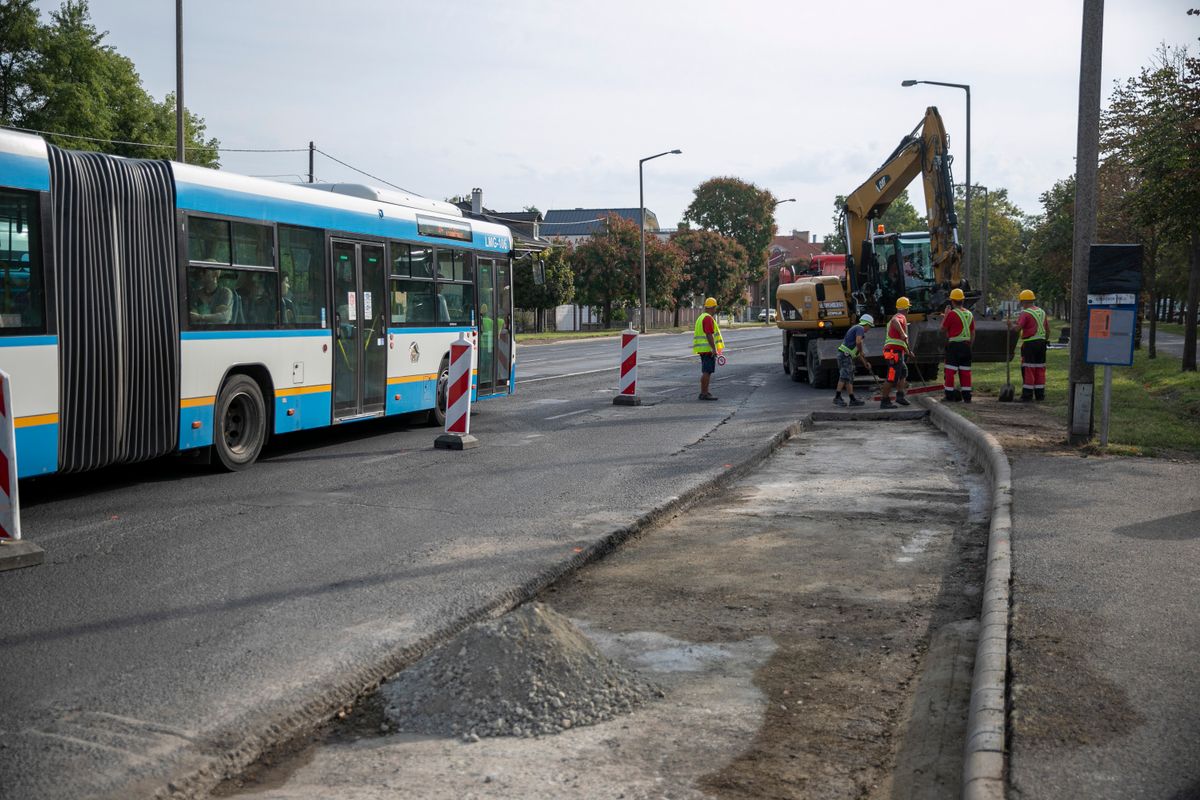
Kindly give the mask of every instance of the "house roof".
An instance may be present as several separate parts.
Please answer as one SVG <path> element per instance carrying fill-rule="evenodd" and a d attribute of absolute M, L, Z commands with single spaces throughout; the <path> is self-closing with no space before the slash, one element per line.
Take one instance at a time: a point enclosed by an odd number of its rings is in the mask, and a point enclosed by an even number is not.
<path fill-rule="evenodd" d="M 590 236 L 604 230 L 605 218 L 613 213 L 638 225 L 639 222 L 639 208 L 577 208 L 569 209 L 550 210 L 546 212 L 542 230 L 543 234 L 550 237 L 561 236 Z M 646 213 L 646 230 L 657 230 L 659 226 L 656 215 L 647 208 Z"/>

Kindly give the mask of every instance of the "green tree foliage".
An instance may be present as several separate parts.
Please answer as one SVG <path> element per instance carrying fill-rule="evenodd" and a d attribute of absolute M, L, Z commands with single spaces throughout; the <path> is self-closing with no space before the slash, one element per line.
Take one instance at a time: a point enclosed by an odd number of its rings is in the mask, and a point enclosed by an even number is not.
<path fill-rule="evenodd" d="M 671 241 L 683 254 L 682 278 L 678 283 L 672 295 L 672 307 L 675 312 L 675 326 L 679 325 L 681 308 L 689 307 L 694 298 L 711 296 L 716 298 L 721 308 L 733 308 L 743 297 L 748 258 L 745 250 L 736 240 L 713 231 L 684 226 L 673 235 Z"/>
<path fill-rule="evenodd" d="M 1056 302 L 1063 303 L 1068 299 L 1072 265 L 1075 180 L 1073 176 L 1058 181 L 1040 197 L 1044 213 L 1036 220 L 1036 225 L 1030 239 L 1025 269 L 1018 275 L 1020 288 L 1032 288 L 1044 306 Z"/>
<path fill-rule="evenodd" d="M 694 191 L 695 197 L 683 215 L 684 220 L 695 223 L 700 228 L 715 231 L 739 242 L 748 254 L 748 269 L 741 283 L 745 285 L 761 280 L 765 272 L 768 257 L 767 250 L 778 229 L 774 219 L 776 198 L 768 191 L 734 177 L 716 177 L 703 182 Z"/>
<path fill-rule="evenodd" d="M 971 264 L 962 263 L 963 272 L 980 290 L 980 258 L 986 258 L 989 277 L 988 295 L 984 304 L 1014 299 L 1007 289 L 997 293 L 997 287 L 1020 286 L 1024 283 L 1031 223 L 1027 216 L 1009 198 L 1007 188 L 997 187 L 985 194 L 981 189 L 972 194 L 971 238 L 974 243 Z M 965 236 L 965 186 L 956 189 L 956 210 L 960 224 L 959 235 L 961 241 Z M 987 236 L 986 249 L 983 247 L 985 224 Z"/>
<path fill-rule="evenodd" d="M 1162 47 L 1139 74 L 1116 86 L 1103 119 L 1102 145 L 1110 177 L 1114 179 L 1129 212 L 1116 220 L 1146 246 L 1149 283 L 1152 299 L 1160 288 L 1160 266 L 1165 266 L 1168 275 L 1174 263 L 1159 264 L 1160 256 L 1184 252 L 1188 261 L 1186 334 L 1182 369 L 1196 370 L 1196 307 L 1200 297 L 1200 59 L 1189 56 L 1187 49 Z"/>
<path fill-rule="evenodd" d="M 641 270 L 639 224 L 612 213 L 607 219 L 606 229 L 578 245 L 569 259 L 574 272 L 577 299 L 580 303 L 600 309 L 604 327 L 612 327 L 614 309 L 635 306 L 640 302 Z M 671 308 L 673 293 L 683 274 L 683 255 L 678 248 L 650 234 L 645 237 L 647 301 L 652 308 Z"/>
<path fill-rule="evenodd" d="M 61 134 L 47 137 L 54 143 L 74 149 L 99 150 L 134 157 L 166 158 L 175 155 L 175 100 L 172 94 L 159 103 L 146 92 L 132 62 L 103 42 L 107 34 L 97 30 L 91 20 L 87 0 L 67 0 L 42 23 L 31 3 L 24 0 L 0 0 L 0 45 L 0 120 L 9 125 Z M 217 139 L 205 139 L 206 127 L 203 119 L 187 111 L 185 115 L 185 147 L 189 163 L 218 166 Z M 70 137 L 86 137 L 105 141 L 89 141 Z"/>
<path fill-rule="evenodd" d="M 33 97 L 31 82 L 36 68 L 41 45 L 42 32 L 33 0 L 0 0 L 0 124 L 13 125 L 23 118 Z"/>
<path fill-rule="evenodd" d="M 574 273 L 570 265 L 568 247 L 558 245 L 534 254 L 527 260 L 520 260 L 514 263 L 514 305 L 525 310 L 545 311 L 571 302 L 575 294 Z"/>

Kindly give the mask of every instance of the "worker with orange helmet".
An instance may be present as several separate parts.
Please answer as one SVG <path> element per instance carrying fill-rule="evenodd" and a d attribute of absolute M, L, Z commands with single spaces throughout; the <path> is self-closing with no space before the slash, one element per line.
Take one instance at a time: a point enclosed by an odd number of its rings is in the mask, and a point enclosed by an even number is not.
<path fill-rule="evenodd" d="M 1015 320 L 1009 324 L 1020 332 L 1018 343 L 1021 354 L 1023 380 L 1021 402 L 1029 402 L 1034 400 L 1041 401 L 1045 399 L 1046 356 L 1049 334 L 1049 322 L 1045 311 L 1037 307 L 1035 293 L 1029 289 L 1023 289 L 1018 296 L 1022 310 Z"/>
<path fill-rule="evenodd" d="M 887 366 L 886 380 L 881 390 L 880 409 L 895 408 L 897 404 L 906 406 L 910 404 L 904 393 L 907 386 L 907 370 L 906 357 L 910 351 L 909 344 L 907 318 L 905 312 L 911 307 L 911 303 L 907 297 L 901 296 L 896 301 L 896 312 L 887 324 L 883 352 L 883 356 Z M 894 386 L 896 390 L 895 404 L 892 402 L 891 395 Z"/>
<path fill-rule="evenodd" d="M 961 288 L 954 288 L 950 294 L 951 306 L 942 321 L 941 328 L 946 333 L 947 339 L 944 373 L 944 383 L 945 401 L 950 402 L 959 401 L 972 402 L 972 379 L 971 374 L 972 350 L 975 337 L 975 323 L 972 312 L 964 307 L 965 295 Z M 959 388 L 954 387 L 957 376 Z"/>

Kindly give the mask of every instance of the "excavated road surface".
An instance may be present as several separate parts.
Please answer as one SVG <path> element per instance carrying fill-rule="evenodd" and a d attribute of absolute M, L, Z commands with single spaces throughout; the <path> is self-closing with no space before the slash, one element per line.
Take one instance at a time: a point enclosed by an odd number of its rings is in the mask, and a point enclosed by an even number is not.
<path fill-rule="evenodd" d="M 785 798 L 957 798 L 986 543 L 986 489 L 951 443 L 924 422 L 826 422 L 792 440 L 740 482 L 551 588 L 539 599 L 585 633 L 604 655 L 638 671 L 665 694 L 604 722 L 531 738 L 393 733 L 379 696 L 367 699 L 319 736 L 266 759 L 216 794 L 265 798 Z M 555 643 L 545 639 L 526 643 L 543 649 Z"/>

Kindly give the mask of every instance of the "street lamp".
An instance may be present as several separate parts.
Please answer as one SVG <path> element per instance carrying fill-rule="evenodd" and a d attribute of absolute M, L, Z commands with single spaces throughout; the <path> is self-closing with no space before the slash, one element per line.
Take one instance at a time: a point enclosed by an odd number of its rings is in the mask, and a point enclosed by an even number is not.
<path fill-rule="evenodd" d="M 770 321 L 770 310 L 775 306 L 771 301 L 770 283 L 771 285 L 771 260 L 769 256 L 766 268 L 766 287 L 765 308 L 766 310 L 764 323 L 769 325 Z M 781 204 L 789 202 L 796 202 L 795 197 L 786 199 L 775 201 L 774 206 L 776 208 Z"/>
<path fill-rule="evenodd" d="M 970 265 L 971 243 L 971 124 L 970 99 L 970 85 L 935 81 L 913 80 L 902 80 L 902 86 L 909 87 L 919 84 L 935 85 L 963 89 L 966 93 L 966 200 L 965 204 L 966 232 L 964 247 L 965 253 L 964 262 Z"/>
<path fill-rule="evenodd" d="M 647 307 L 646 288 L 645 228 L 645 218 L 643 168 L 645 162 L 670 154 L 681 154 L 682 150 L 676 149 L 644 158 L 639 160 L 639 199 L 641 271 L 640 314 L 640 333 L 645 333 L 647 329 L 646 322 L 646 311 Z"/>

